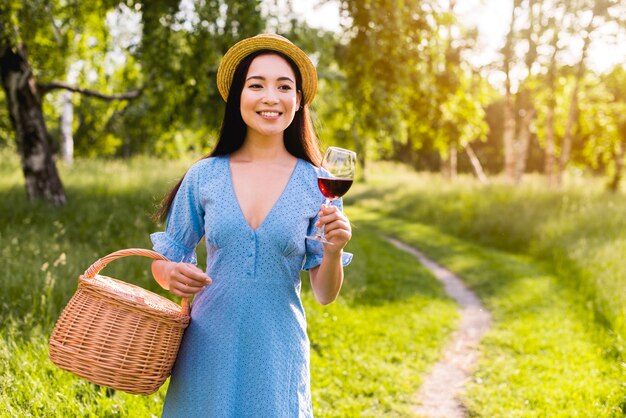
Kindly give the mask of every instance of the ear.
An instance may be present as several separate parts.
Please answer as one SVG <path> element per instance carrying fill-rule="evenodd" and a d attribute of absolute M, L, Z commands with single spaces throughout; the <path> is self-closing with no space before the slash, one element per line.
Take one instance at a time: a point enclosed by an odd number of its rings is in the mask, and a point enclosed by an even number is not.
<path fill-rule="evenodd" d="M 301 108 L 302 96 L 302 92 L 303 91 L 299 90 L 297 92 L 296 104 L 296 108 L 299 109 Z"/>

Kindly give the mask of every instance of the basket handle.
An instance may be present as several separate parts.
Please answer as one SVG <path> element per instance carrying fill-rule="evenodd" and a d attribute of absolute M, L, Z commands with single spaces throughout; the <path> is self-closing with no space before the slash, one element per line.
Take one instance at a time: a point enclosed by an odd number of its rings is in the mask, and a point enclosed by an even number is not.
<path fill-rule="evenodd" d="M 129 256 L 143 256 L 157 260 L 170 261 L 168 258 L 154 251 L 145 249 L 135 248 L 130 248 L 128 249 L 118 250 L 101 258 L 92 264 L 84 273 L 84 277 L 89 279 L 93 278 L 106 266 L 111 262 L 117 259 Z M 190 310 L 189 305 L 189 298 L 181 298 L 181 306 L 185 315 L 189 315 Z"/>

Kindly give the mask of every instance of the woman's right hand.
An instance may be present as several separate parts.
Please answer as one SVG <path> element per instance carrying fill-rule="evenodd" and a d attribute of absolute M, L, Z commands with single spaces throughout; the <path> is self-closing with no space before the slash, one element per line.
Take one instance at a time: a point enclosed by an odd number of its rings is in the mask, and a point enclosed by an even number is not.
<path fill-rule="evenodd" d="M 213 282 L 210 277 L 200 269 L 194 265 L 189 263 L 183 263 L 160 260 L 154 260 L 152 266 L 152 271 L 155 278 L 160 285 L 175 295 L 181 297 L 190 298 L 201 291 L 205 286 L 209 285 Z"/>

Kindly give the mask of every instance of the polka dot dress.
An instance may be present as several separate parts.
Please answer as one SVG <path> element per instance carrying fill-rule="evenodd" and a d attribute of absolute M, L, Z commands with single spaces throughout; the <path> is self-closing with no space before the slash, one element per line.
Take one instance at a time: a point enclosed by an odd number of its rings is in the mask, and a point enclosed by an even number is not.
<path fill-rule="evenodd" d="M 321 263 L 323 252 L 322 244 L 303 238 L 313 231 L 317 213 L 324 198 L 318 189 L 315 167 L 302 160 L 298 161 L 281 196 L 258 228 L 254 231 L 245 220 L 234 192 L 230 168 L 230 160 L 228 156 L 204 159 L 193 165 L 185 176 L 171 208 L 165 230 L 151 235 L 155 250 L 174 261 L 196 262 L 195 248 L 203 235 L 207 240 L 207 273 L 213 280 L 213 284 L 203 289 L 194 299 L 191 312 L 191 322 L 185 333 L 173 371 L 163 410 L 163 417 L 311 417 L 309 358 L 309 342 L 306 332 L 306 320 L 300 297 L 300 269 L 307 270 Z M 352 255 L 344 252 L 342 263 L 346 265 L 351 261 Z"/>

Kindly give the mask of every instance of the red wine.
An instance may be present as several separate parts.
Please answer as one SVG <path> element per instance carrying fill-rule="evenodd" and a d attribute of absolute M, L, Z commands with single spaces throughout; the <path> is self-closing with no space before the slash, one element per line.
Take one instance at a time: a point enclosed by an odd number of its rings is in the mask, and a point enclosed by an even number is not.
<path fill-rule="evenodd" d="M 318 177 L 318 186 L 322 194 L 328 199 L 332 200 L 340 197 L 344 195 L 350 188 L 353 182 L 353 179 L 335 178 L 330 178 Z"/>

